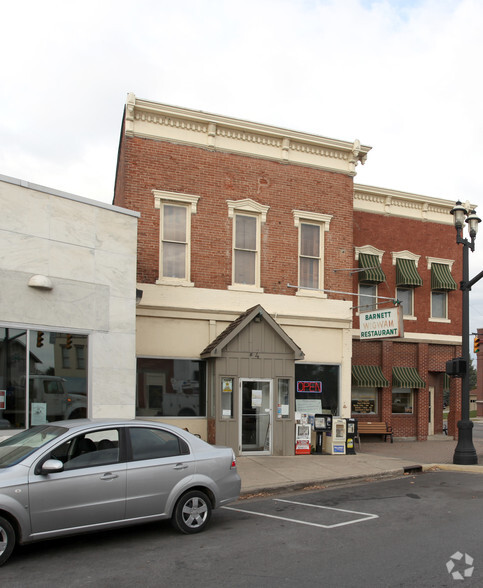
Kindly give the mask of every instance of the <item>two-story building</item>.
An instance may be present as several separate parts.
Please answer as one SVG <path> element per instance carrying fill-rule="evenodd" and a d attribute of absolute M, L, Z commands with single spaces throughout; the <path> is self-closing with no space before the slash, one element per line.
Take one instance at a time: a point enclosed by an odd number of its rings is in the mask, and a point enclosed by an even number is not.
<path fill-rule="evenodd" d="M 394 423 L 396 436 L 425 438 L 424 403 L 417 392 L 426 374 L 422 359 L 438 348 L 442 360 L 451 358 L 459 339 L 451 291 L 445 317 L 435 322 L 425 315 L 426 323 L 419 332 L 420 311 L 404 317 L 414 335 L 401 341 L 357 341 L 359 296 L 396 297 L 396 288 L 417 286 L 397 282 L 385 266 L 398 260 L 435 259 L 455 272 L 457 266 L 453 230 L 444 215 L 452 208 L 449 202 L 406 195 L 400 209 L 394 193 L 379 195 L 376 189 L 353 186 L 357 165 L 364 162 L 370 148 L 357 141 L 348 142 L 141 100 L 130 94 L 125 107 L 119 150 L 114 204 L 140 212 L 138 235 L 138 288 L 144 293 L 137 309 L 137 370 L 136 415 L 173 421 L 212 442 L 231 445 L 238 454 L 260 453 L 280 455 L 293 455 L 295 424 L 298 413 L 319 412 L 348 417 L 362 406 L 352 399 L 374 397 L 370 413 Z M 400 389 L 398 399 L 407 407 L 419 403 L 400 429 L 392 412 L 391 387 Z M 421 380 L 395 381 L 391 364 L 417 369 Z M 372 256 L 380 262 L 375 272 L 369 264 L 366 274 L 357 270 Z M 361 379 L 366 366 L 377 366 L 377 379 Z M 424 237 L 412 234 L 428 229 L 432 236 L 425 246 Z M 424 289 L 432 269 L 423 269 L 420 262 Z M 394 363 L 404 345 L 406 356 Z M 426 212 L 414 217 L 413 206 Z M 426 380 L 423 386 L 427 393 L 432 382 Z M 425 213 L 435 205 L 439 213 Z M 403 394 L 410 384 L 410 400 Z M 440 375 L 440 361 L 433 369 Z M 416 293 L 415 309 L 420 309 Z"/>

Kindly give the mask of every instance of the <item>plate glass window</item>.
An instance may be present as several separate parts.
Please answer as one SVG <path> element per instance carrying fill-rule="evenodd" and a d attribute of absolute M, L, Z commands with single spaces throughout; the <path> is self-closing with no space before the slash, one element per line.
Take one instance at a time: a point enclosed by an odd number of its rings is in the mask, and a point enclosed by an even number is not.
<path fill-rule="evenodd" d="M 142 416 L 189 417 L 206 416 L 206 365 L 204 361 L 195 360 L 152 358 L 137 358 L 137 397 L 136 416 Z"/>
<path fill-rule="evenodd" d="M 82 354 L 86 356 L 88 340 L 86 335 L 71 335 L 50 331 L 41 331 L 0 327 L 0 429 L 25 428 L 35 425 L 40 425 L 57 420 L 86 417 L 88 400 L 87 391 L 87 366 L 83 363 L 79 364 L 75 357 L 79 349 L 83 349 Z"/>
<path fill-rule="evenodd" d="M 393 388 L 392 393 L 392 414 L 412 414 L 413 410 L 413 391 L 408 388 Z"/>
<path fill-rule="evenodd" d="M 378 410 L 377 401 L 378 396 L 376 388 L 362 387 L 353 387 L 351 392 L 352 396 L 351 404 L 352 413 L 361 414 L 376 414 Z"/>

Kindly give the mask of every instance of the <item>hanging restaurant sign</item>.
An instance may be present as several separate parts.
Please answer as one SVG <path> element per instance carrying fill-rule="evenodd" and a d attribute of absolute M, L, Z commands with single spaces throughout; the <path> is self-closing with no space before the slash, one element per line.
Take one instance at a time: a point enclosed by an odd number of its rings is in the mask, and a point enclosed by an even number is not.
<path fill-rule="evenodd" d="M 403 327 L 403 311 L 401 305 L 391 308 L 360 313 L 360 336 L 361 340 L 388 338 L 402 338 L 404 334 Z"/>

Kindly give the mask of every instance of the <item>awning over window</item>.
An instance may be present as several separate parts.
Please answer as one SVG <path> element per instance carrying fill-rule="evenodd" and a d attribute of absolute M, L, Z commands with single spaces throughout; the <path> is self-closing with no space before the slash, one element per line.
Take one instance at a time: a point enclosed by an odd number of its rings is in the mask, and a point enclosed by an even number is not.
<path fill-rule="evenodd" d="M 423 282 L 417 270 L 415 261 L 410 259 L 398 258 L 396 260 L 396 286 L 422 286 Z"/>
<path fill-rule="evenodd" d="M 364 268 L 364 271 L 359 271 L 359 282 L 381 283 L 385 281 L 386 279 L 385 275 L 381 267 L 378 256 L 369 254 L 359 253 L 359 268 Z"/>
<path fill-rule="evenodd" d="M 426 388 L 426 383 L 422 379 L 418 373 L 417 368 L 403 367 L 393 367 L 392 372 L 392 386 L 400 388 Z"/>
<path fill-rule="evenodd" d="M 376 388 L 389 386 L 389 381 L 384 377 L 380 366 L 352 366 L 352 379 L 353 385 L 360 387 L 365 387 Z"/>
<path fill-rule="evenodd" d="M 459 289 L 457 285 L 451 274 L 449 266 L 446 264 L 431 263 L 431 290 L 454 290 Z"/>

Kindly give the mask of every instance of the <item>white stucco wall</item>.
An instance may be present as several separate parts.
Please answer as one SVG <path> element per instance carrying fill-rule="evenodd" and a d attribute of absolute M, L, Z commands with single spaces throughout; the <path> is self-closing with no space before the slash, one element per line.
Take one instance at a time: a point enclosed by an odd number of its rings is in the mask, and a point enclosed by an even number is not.
<path fill-rule="evenodd" d="M 0 324 L 15 327 L 62 331 L 88 335 L 89 362 L 88 369 L 89 417 L 135 417 L 135 377 L 136 373 L 135 322 L 137 223 L 138 213 L 34 185 L 0 175 Z M 28 286 L 29 279 L 37 273 L 51 279 L 53 290 L 42 290 Z"/>

